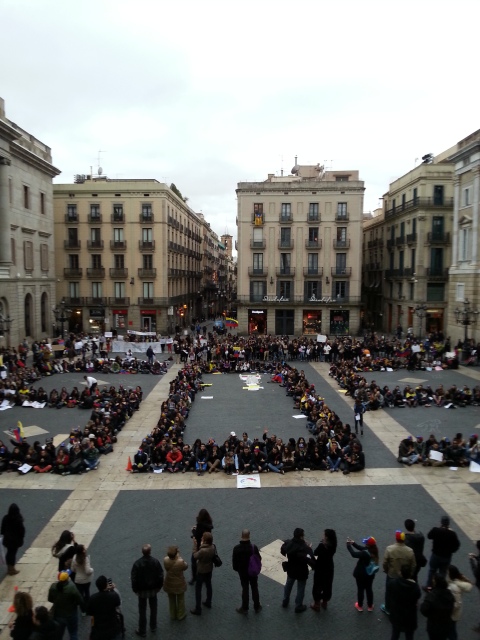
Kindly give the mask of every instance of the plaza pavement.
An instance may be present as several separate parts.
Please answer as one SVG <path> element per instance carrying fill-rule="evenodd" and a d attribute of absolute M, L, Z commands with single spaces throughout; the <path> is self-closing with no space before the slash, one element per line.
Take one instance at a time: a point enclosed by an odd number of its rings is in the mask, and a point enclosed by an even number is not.
<path fill-rule="evenodd" d="M 200 507 L 205 506 L 213 514 L 215 539 L 225 565 L 214 574 L 214 608 L 197 619 L 190 617 L 183 623 L 168 622 L 166 595 L 160 594 L 158 637 L 192 638 L 200 632 L 213 638 L 239 637 L 293 638 L 306 633 L 321 633 L 324 638 L 335 638 L 340 631 L 348 638 L 388 638 L 389 620 L 379 612 L 384 583 L 381 573 L 375 580 L 375 614 L 358 614 L 353 608 L 355 589 L 351 572 L 355 563 L 344 550 L 344 538 L 376 535 L 381 551 L 393 541 L 393 533 L 407 517 L 413 517 L 424 532 L 438 523 L 443 512 L 449 514 L 463 544 L 454 561 L 470 576 L 466 554 L 472 550 L 471 541 L 480 538 L 480 478 L 465 469 L 404 468 L 396 462 L 399 441 L 430 414 L 424 408 L 371 412 L 365 414 L 366 471 L 348 476 L 319 471 L 261 475 L 262 490 L 237 491 L 236 478 L 218 474 L 199 478 L 194 474 L 127 474 L 125 468 L 128 456 L 133 456 L 142 438 L 155 425 L 170 382 L 180 367 L 175 365 L 158 382 L 120 434 L 114 453 L 103 457 L 98 471 L 80 476 L 0 476 L 0 507 L 3 515 L 11 501 L 17 501 L 26 517 L 27 540 L 18 564 L 19 576 L 5 577 L 0 586 L 0 624 L 7 624 L 14 586 L 31 592 L 35 604 L 44 603 L 50 583 L 55 580 L 57 563 L 50 555 L 50 548 L 63 529 L 72 529 L 79 541 L 89 546 L 96 577 L 102 573 L 111 575 L 121 591 L 129 639 L 136 625 L 136 601 L 129 588 L 129 571 L 144 541 L 152 541 L 154 555 L 162 558 L 168 544 L 177 543 L 188 562 L 191 548 L 189 530 Z M 269 376 L 262 376 L 262 389 L 256 392 L 245 391 L 236 374 L 225 376 L 205 376 L 204 381 L 213 384 L 196 397 L 185 436 L 187 442 L 212 435 L 221 441 L 232 429 L 260 439 L 264 427 L 284 438 L 307 435 L 304 419 L 295 420 L 291 401 L 277 385 L 267 383 Z M 296 525 L 304 527 L 309 540 L 316 545 L 324 527 L 334 527 L 339 537 L 333 599 L 328 612 L 316 615 L 309 611 L 301 616 L 280 608 L 284 576 L 279 561 L 280 540 L 291 536 Z M 261 547 L 264 563 L 259 583 L 264 609 L 260 615 L 244 619 L 234 612 L 240 597 L 238 579 L 229 566 L 231 550 L 244 526 L 251 528 L 254 541 Z M 324 363 L 293 363 L 304 368 L 309 379 L 345 422 L 353 417 L 351 401 L 342 395 Z M 461 638 L 476 637 L 469 629 L 478 619 L 478 592 L 464 596 L 464 615 L 459 627 Z M 480 408 L 445 411 L 451 421 L 449 436 L 462 428 L 462 423 L 479 423 Z M 478 371 L 469 369 L 457 374 L 460 378 L 480 379 Z M 425 638 L 425 620 L 420 616 L 418 638 Z M 82 619 L 82 639 L 88 637 L 88 619 Z M 402 372 L 397 377 L 421 378 L 425 376 Z M 187 606 L 193 606 L 193 591 L 189 588 Z M 311 580 L 304 600 L 310 602 Z M 135 385 L 145 378 L 136 375 Z M 210 401 L 200 396 L 214 396 Z"/>

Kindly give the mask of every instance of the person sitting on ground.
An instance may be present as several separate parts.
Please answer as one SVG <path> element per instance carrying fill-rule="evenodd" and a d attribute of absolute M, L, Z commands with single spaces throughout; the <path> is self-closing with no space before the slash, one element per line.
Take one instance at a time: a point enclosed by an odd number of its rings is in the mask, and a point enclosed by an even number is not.
<path fill-rule="evenodd" d="M 402 440 L 399 446 L 399 452 L 397 460 L 403 464 L 412 465 L 418 462 L 421 457 L 416 453 L 412 436 L 408 436 L 408 437 Z"/>
<path fill-rule="evenodd" d="M 362 449 L 362 445 L 358 441 L 354 441 L 352 446 L 352 450 L 349 454 L 344 457 L 344 467 L 343 474 L 346 475 L 350 473 L 364 470 L 365 466 L 365 457 L 364 453 Z"/>

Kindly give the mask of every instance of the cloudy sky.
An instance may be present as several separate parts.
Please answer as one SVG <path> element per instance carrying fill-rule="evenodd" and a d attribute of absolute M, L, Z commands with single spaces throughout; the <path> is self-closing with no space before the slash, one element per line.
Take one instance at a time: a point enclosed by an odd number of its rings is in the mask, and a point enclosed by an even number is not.
<path fill-rule="evenodd" d="M 176 184 L 194 210 L 203 212 L 215 231 L 236 236 L 236 182 L 244 180 L 264 180 L 270 172 L 290 171 L 296 154 L 301 164 L 322 163 L 334 169 L 358 169 L 366 184 L 365 211 L 376 209 L 390 181 L 414 167 L 416 159 L 429 152 L 439 153 L 480 127 L 477 34 L 480 12 L 479 0 L 403 0 L 348 0 L 336 1 L 230 0 L 0 0 L 1 50 L 0 94 L 6 101 L 7 116 L 53 148 L 54 164 L 63 171 L 57 182 L 72 182 L 74 173 L 88 173 L 97 166 L 99 149 L 103 170 L 110 178 L 149 177 Z"/>

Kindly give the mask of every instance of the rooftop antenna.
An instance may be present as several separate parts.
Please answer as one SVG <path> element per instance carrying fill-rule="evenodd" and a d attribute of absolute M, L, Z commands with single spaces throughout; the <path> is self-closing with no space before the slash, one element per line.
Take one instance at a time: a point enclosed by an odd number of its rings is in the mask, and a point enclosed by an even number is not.
<path fill-rule="evenodd" d="M 97 168 L 97 173 L 100 177 L 103 173 L 103 170 L 101 166 L 101 153 L 105 153 L 107 151 L 99 150 L 98 153 L 98 159 L 97 164 L 98 170 Z"/>
<path fill-rule="evenodd" d="M 283 169 L 283 153 L 281 156 L 281 176 L 282 178 L 284 174 Z"/>

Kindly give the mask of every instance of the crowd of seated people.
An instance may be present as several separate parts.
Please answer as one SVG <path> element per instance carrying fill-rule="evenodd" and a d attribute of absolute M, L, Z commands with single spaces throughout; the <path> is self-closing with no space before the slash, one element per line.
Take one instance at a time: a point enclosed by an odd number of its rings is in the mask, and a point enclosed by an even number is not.
<path fill-rule="evenodd" d="M 480 464 L 480 445 L 477 434 L 472 434 L 468 440 L 464 439 L 462 433 L 457 433 L 451 441 L 448 437 L 444 437 L 438 440 L 433 433 L 426 440 L 421 436 L 414 437 L 410 435 L 400 441 L 397 461 L 408 466 L 416 464 L 435 467 L 445 466 L 452 467 L 468 467 L 471 461 Z"/>

